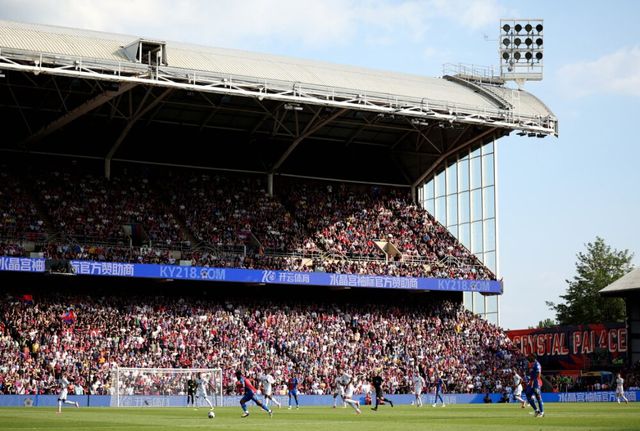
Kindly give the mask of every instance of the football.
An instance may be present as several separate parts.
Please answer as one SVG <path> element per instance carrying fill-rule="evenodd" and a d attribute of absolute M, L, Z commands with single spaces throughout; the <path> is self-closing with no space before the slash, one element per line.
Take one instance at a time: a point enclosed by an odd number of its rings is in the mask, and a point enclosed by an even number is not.
<path fill-rule="evenodd" d="M 213 411 L 209 411 L 208 414 L 208 418 L 212 419 L 215 418 L 215 413 Z"/>

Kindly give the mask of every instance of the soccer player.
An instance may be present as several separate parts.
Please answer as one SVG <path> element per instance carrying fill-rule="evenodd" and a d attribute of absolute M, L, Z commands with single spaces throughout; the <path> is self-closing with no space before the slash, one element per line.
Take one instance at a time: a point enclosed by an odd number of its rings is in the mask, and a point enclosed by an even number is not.
<path fill-rule="evenodd" d="M 265 398 L 264 404 L 268 407 L 271 400 L 280 408 L 281 404 L 278 400 L 274 398 L 272 393 L 273 391 L 273 385 L 275 381 L 274 377 L 269 373 L 267 372 L 260 377 L 260 381 L 262 385 L 263 389 L 264 398 Z"/>
<path fill-rule="evenodd" d="M 624 379 L 622 378 L 620 373 L 617 374 L 616 383 L 616 399 L 619 404 L 621 399 L 625 401 L 625 404 L 628 404 L 628 399 L 625 397 L 624 392 Z"/>
<path fill-rule="evenodd" d="M 190 407 L 195 407 L 195 398 L 194 398 L 197 386 L 196 382 L 193 378 L 193 376 L 189 376 L 189 378 L 187 382 L 187 407 L 192 406 Z"/>
<path fill-rule="evenodd" d="M 333 408 L 336 408 L 337 400 L 338 395 L 343 400 L 342 404 L 346 409 L 346 404 L 344 400 L 344 387 L 342 384 L 342 375 L 340 374 L 340 370 L 338 369 L 338 373 L 334 381 L 333 400 Z"/>
<path fill-rule="evenodd" d="M 212 411 L 214 408 L 211 402 L 208 397 L 207 392 L 207 386 L 210 386 L 210 384 L 207 380 L 203 379 L 201 373 L 197 373 L 196 382 L 197 389 L 196 394 L 196 400 L 200 398 L 204 399 L 209 406 Z"/>
<path fill-rule="evenodd" d="M 536 415 L 537 417 L 538 411 L 535 405 L 535 401 L 533 398 L 533 390 L 530 384 L 529 383 L 529 377 L 526 373 L 523 379 L 524 384 L 523 391 L 525 395 L 526 399 L 526 400 L 533 408 Z M 534 413 L 529 413 L 532 414 Z"/>
<path fill-rule="evenodd" d="M 355 410 L 356 414 L 360 414 L 361 413 L 359 401 L 353 399 L 354 387 L 352 378 L 349 374 L 345 373 L 340 377 L 340 383 L 343 389 L 342 397 L 344 402 L 348 404 Z"/>
<path fill-rule="evenodd" d="M 265 406 L 261 401 L 256 398 L 256 389 L 248 378 L 243 376 L 241 371 L 237 370 L 235 374 L 240 385 L 243 388 L 244 394 L 240 401 L 240 403 L 243 413 L 240 417 L 244 418 L 249 416 L 249 412 L 246 405 L 247 401 L 253 401 L 260 407 L 268 413 L 271 418 L 272 416 L 272 410 Z"/>
<path fill-rule="evenodd" d="M 298 394 L 298 386 L 299 382 L 296 376 L 291 376 L 287 383 L 288 389 L 288 409 L 292 409 L 292 403 L 291 405 L 292 397 L 295 401 L 296 405 L 296 409 L 299 409 Z"/>
<path fill-rule="evenodd" d="M 412 380 L 414 387 L 414 394 L 416 398 L 415 403 L 416 407 L 420 407 L 423 405 L 422 398 L 422 392 L 425 385 L 425 381 L 423 377 L 419 373 L 419 371 L 415 371 L 413 374 Z"/>
<path fill-rule="evenodd" d="M 385 401 L 389 403 L 392 408 L 394 403 L 389 399 L 385 398 L 383 392 L 382 387 L 383 381 L 382 377 L 377 373 L 372 379 L 372 383 L 375 389 L 376 395 L 376 400 L 375 407 L 372 408 L 373 411 L 377 411 L 380 402 L 385 402 Z"/>
<path fill-rule="evenodd" d="M 438 398 L 441 402 L 443 407 L 445 407 L 444 398 L 443 400 L 442 394 L 446 390 L 446 386 L 444 381 L 440 375 L 436 375 L 435 388 L 435 397 L 434 402 L 431 407 L 435 407 L 437 406 Z"/>
<path fill-rule="evenodd" d="M 57 413 L 61 415 L 61 410 L 62 404 L 66 404 L 75 405 L 76 408 L 80 408 L 78 402 L 67 401 L 68 389 L 69 385 L 70 387 L 70 383 L 66 377 L 62 376 L 59 381 L 60 387 L 60 391 L 58 399 L 58 409 Z"/>
<path fill-rule="evenodd" d="M 535 357 L 531 356 L 532 362 L 530 366 L 529 381 L 528 385 L 530 389 L 529 393 L 532 394 L 528 398 L 530 403 L 534 409 L 536 417 L 544 417 L 544 407 L 541 394 L 542 380 L 542 370 L 541 365 Z M 535 402 L 537 400 L 538 405 L 536 408 Z"/>
<path fill-rule="evenodd" d="M 513 380 L 514 384 L 513 389 L 513 398 L 521 403 L 521 408 L 525 408 L 526 401 L 522 398 L 522 389 L 523 391 L 522 382 L 522 377 L 516 372 L 518 371 L 514 371 L 513 374 Z"/>

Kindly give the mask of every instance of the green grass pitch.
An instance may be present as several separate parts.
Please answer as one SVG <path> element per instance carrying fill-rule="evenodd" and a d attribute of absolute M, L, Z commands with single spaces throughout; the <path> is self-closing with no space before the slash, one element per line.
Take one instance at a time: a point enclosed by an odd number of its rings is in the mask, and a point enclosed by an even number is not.
<path fill-rule="evenodd" d="M 535 430 L 640 430 L 640 403 L 620 404 L 615 403 L 571 404 L 550 404 L 546 405 L 546 418 L 533 418 L 530 408 L 522 409 L 515 404 L 477 405 L 448 405 L 444 408 L 427 405 L 421 408 L 410 406 L 399 406 L 394 408 L 384 405 L 376 413 L 364 405 L 363 414 L 357 417 L 351 408 L 303 407 L 299 410 L 274 409 L 273 419 L 253 405 L 250 409 L 251 415 L 247 418 L 241 418 L 241 409 L 228 407 L 215 409 L 216 418 L 208 419 L 206 409 L 174 408 L 121 409 L 109 408 L 77 408 L 67 407 L 60 416 L 51 408 L 0 408 L 0 430 L 58 430 L 62 431 L 83 430 L 117 431 L 132 430 L 174 430 L 178 429 L 247 430 L 310 431 L 321 430 L 354 431 L 369 430 L 384 431 L 441 430 L 445 431 L 498 430 L 520 431 Z"/>

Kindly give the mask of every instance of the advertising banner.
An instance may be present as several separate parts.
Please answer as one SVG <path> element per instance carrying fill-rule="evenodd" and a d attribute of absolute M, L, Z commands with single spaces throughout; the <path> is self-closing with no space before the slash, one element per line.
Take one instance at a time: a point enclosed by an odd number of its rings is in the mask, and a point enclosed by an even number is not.
<path fill-rule="evenodd" d="M 524 355 L 534 354 L 546 370 L 584 370 L 624 364 L 628 348 L 628 335 L 626 326 L 621 323 L 608 323 L 606 324 L 592 324 L 573 326 L 564 326 L 549 328 L 529 329 L 506 331 L 509 337 Z"/>
<path fill-rule="evenodd" d="M 341 274 L 318 272 L 298 272 L 286 271 L 204 267 L 152 264 L 139 264 L 115 262 L 103 262 L 72 260 L 70 263 L 74 273 L 78 275 L 109 276 L 221 282 L 236 282 L 240 283 L 312 286 L 335 286 L 359 288 L 370 288 L 433 291 L 472 291 L 490 294 L 502 294 L 502 282 L 491 280 L 469 280 L 383 276 L 379 275 Z M 0 257 L 0 271 L 45 272 L 45 259 Z"/>

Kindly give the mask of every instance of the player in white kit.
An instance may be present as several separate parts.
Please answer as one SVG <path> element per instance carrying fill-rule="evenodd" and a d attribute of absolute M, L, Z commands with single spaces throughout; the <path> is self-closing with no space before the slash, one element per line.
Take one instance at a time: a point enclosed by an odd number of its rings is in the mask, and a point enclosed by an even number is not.
<path fill-rule="evenodd" d="M 415 402 L 416 407 L 420 407 L 423 405 L 422 398 L 422 392 L 425 385 L 425 381 L 423 377 L 418 372 L 413 373 L 412 381 L 414 386 L 414 394 L 416 399 Z"/>
<path fill-rule="evenodd" d="M 346 409 L 346 404 L 344 400 L 345 396 L 345 389 L 342 383 L 342 376 L 339 372 L 334 381 L 334 387 L 332 395 L 333 395 L 333 408 L 336 408 L 337 403 L 337 399 L 339 396 L 342 400 L 342 406 Z"/>
<path fill-rule="evenodd" d="M 272 400 L 280 409 L 281 404 L 278 400 L 273 397 L 273 385 L 275 381 L 274 377 L 269 373 L 267 373 L 260 376 L 260 381 L 262 385 L 263 389 L 263 394 L 265 399 L 264 403 L 267 408 Z"/>
<path fill-rule="evenodd" d="M 521 403 L 521 408 L 525 408 L 526 401 L 522 398 L 522 392 L 523 388 L 522 383 L 522 377 L 515 371 L 514 370 L 513 381 L 514 384 L 513 389 L 513 398 Z"/>
<path fill-rule="evenodd" d="M 58 399 L 58 409 L 57 413 L 60 414 L 61 410 L 62 404 L 68 404 L 73 405 L 77 408 L 79 408 L 78 402 L 67 401 L 67 397 L 70 383 L 64 375 L 59 381 L 60 387 L 60 391 Z"/>
<path fill-rule="evenodd" d="M 361 414 L 360 405 L 358 401 L 353 399 L 354 390 L 353 380 L 351 376 L 345 373 L 340 378 L 340 384 L 344 389 L 343 396 L 343 401 L 351 406 L 355 410 L 356 414 Z"/>
<path fill-rule="evenodd" d="M 624 392 L 624 379 L 622 378 L 620 373 L 617 374 L 616 383 L 616 398 L 618 403 L 620 403 L 621 399 L 625 401 L 626 404 L 628 404 L 628 399 L 625 397 Z"/>
<path fill-rule="evenodd" d="M 214 408 L 211 402 L 208 397 L 207 392 L 207 386 L 210 386 L 210 384 L 207 380 L 203 379 L 201 373 L 197 373 L 196 382 L 197 387 L 196 394 L 196 406 L 197 404 L 197 400 L 201 398 L 210 406 L 210 410 L 213 410 Z"/>

